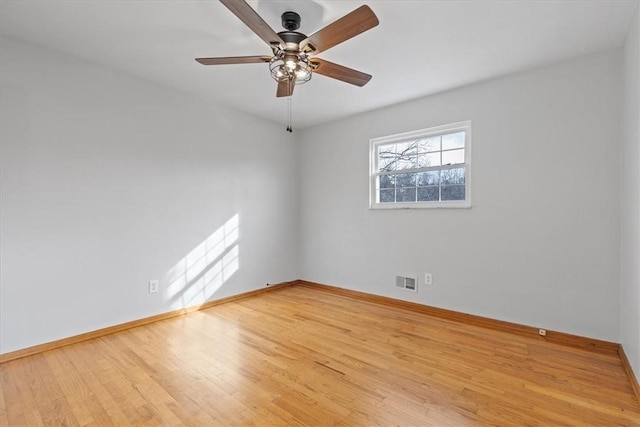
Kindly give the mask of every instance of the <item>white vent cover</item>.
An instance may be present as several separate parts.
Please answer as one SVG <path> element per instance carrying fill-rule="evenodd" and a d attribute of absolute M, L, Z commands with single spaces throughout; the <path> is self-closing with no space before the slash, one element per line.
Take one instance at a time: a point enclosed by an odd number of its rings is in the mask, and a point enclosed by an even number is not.
<path fill-rule="evenodd" d="M 396 276 L 396 288 L 398 288 L 415 292 L 417 292 L 417 279 L 414 277 Z"/>

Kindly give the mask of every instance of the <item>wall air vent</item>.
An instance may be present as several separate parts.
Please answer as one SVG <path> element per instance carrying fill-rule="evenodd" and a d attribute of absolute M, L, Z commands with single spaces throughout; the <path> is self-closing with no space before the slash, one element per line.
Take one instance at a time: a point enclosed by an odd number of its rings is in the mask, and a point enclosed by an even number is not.
<path fill-rule="evenodd" d="M 417 279 L 414 277 L 396 276 L 396 288 L 398 288 L 410 291 L 417 292 Z"/>

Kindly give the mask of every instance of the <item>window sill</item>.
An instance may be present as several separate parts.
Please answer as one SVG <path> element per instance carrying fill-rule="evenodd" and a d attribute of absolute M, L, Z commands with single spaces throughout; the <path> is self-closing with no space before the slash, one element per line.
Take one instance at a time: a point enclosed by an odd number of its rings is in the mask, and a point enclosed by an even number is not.
<path fill-rule="evenodd" d="M 445 202 L 423 203 L 400 203 L 378 204 L 373 204 L 369 206 L 369 210 L 391 210 L 422 209 L 470 209 L 472 206 L 470 201 L 462 201 L 460 202 Z"/>

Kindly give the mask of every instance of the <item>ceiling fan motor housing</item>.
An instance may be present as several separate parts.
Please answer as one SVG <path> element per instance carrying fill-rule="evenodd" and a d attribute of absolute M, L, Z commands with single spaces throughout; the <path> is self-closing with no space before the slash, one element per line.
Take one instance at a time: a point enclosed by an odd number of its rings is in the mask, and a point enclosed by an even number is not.
<path fill-rule="evenodd" d="M 295 31 L 285 31 L 278 33 L 278 34 L 287 45 L 288 50 L 292 46 L 288 46 L 291 43 L 296 44 L 292 48 L 297 50 L 298 46 L 303 40 L 307 38 L 307 36 L 299 32 Z"/>

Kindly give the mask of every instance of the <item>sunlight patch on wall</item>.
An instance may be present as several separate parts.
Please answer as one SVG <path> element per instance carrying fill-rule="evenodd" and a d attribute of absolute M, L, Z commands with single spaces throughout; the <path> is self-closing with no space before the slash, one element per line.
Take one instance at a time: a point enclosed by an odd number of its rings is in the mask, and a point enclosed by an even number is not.
<path fill-rule="evenodd" d="M 175 265 L 168 273 L 168 285 L 166 293 L 166 298 L 174 309 L 198 305 L 208 301 L 223 284 L 239 269 L 239 215 L 236 214 L 199 244 Z"/>

